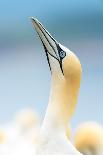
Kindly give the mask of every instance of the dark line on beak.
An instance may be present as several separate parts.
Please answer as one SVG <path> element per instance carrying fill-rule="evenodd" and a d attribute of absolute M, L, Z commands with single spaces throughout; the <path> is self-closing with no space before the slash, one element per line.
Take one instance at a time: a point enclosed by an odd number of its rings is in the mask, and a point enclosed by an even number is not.
<path fill-rule="evenodd" d="M 42 43 L 45 51 L 46 52 L 47 60 L 48 60 L 49 67 L 52 74 L 51 66 L 50 65 L 48 54 L 50 54 L 52 57 L 55 58 L 59 63 L 60 64 L 60 67 L 63 75 L 65 74 L 63 73 L 63 68 L 62 68 L 62 60 L 59 61 L 55 56 L 52 55 L 51 53 L 49 53 L 44 43 L 43 43 L 42 39 L 40 38 Z M 39 34 L 38 34 L 39 35 Z M 40 37 L 40 36 L 39 37 Z"/>
<path fill-rule="evenodd" d="M 37 26 L 37 28 L 38 26 L 40 30 L 43 34 L 45 38 L 49 44 L 52 48 L 57 57 L 58 57 L 54 48 L 49 41 L 45 34 L 46 33 L 48 34 L 53 41 L 57 44 L 53 37 L 49 34 L 48 33 L 39 21 L 39 24 L 36 23 L 34 19 L 34 21 Z M 45 32 L 45 33 L 43 32 L 39 25 L 40 24 L 41 25 Z M 40 38 L 40 35 L 39 36 Z M 50 54 L 50 53 L 49 52 L 49 54 Z"/>
<path fill-rule="evenodd" d="M 48 52 L 43 42 L 42 43 L 44 47 L 45 52 L 47 57 L 47 59 L 51 73 L 52 73 L 52 72 L 49 60 L 48 53 Z"/>
<path fill-rule="evenodd" d="M 47 59 L 51 73 L 52 73 L 52 72 L 49 60 L 48 54 L 49 54 L 59 62 L 62 73 L 64 75 L 63 69 L 62 66 L 62 59 L 60 59 L 60 61 L 54 56 L 50 53 L 48 51 L 44 43 L 43 42 L 43 41 L 40 36 L 38 32 L 37 32 L 40 39 L 43 45 L 47 58 Z M 56 45 L 57 47 L 58 50 L 60 47 L 58 48 L 59 45 Z M 44 35 L 44 37 L 45 37 L 45 36 Z"/>
<path fill-rule="evenodd" d="M 45 45 L 42 40 L 38 32 L 37 33 L 41 41 L 45 51 L 47 59 L 51 73 L 52 73 L 52 72 L 49 60 L 48 53 L 47 55 L 48 52 L 45 46 Z"/>
<path fill-rule="evenodd" d="M 57 43 L 57 42 L 49 33 L 43 26 L 40 22 L 39 23 L 42 27 L 44 30 L 55 43 L 56 45 Z"/>
<path fill-rule="evenodd" d="M 36 23 L 35 20 L 33 20 L 37 26 L 37 28 L 38 26 L 40 30 L 49 44 L 51 46 L 57 57 L 56 57 L 50 53 L 49 52 L 46 47 L 44 43 L 43 42 L 43 41 L 40 36 L 38 32 L 37 32 L 40 39 L 43 45 L 44 49 L 45 50 L 48 62 L 51 73 L 52 73 L 52 72 L 49 60 L 48 54 L 49 54 L 59 62 L 62 73 L 64 76 L 62 65 L 62 59 L 59 60 L 55 50 L 54 48 L 49 41 L 45 34 L 46 33 L 48 34 L 51 39 L 55 42 L 57 49 L 58 51 L 60 49 L 59 45 L 56 41 L 48 32 L 42 25 L 39 21 L 39 24 Z M 45 33 L 43 32 L 39 25 L 40 24 L 41 25 L 45 32 Z"/>

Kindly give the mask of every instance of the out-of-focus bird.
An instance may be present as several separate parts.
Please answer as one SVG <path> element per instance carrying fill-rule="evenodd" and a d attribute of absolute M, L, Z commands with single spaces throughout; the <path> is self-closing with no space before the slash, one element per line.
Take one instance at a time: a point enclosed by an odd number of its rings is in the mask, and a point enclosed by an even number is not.
<path fill-rule="evenodd" d="M 103 127 L 100 125 L 94 122 L 87 122 L 82 124 L 77 128 L 74 138 L 74 144 L 77 149 L 82 153 L 85 155 L 102 155 L 103 153 Z"/>
<path fill-rule="evenodd" d="M 9 152 L 11 150 L 11 146 L 14 146 L 12 145 L 14 141 L 16 138 L 16 133 L 14 129 L 12 127 L 11 123 L 7 123 L 9 124 L 3 124 L 0 128 L 0 155 L 10 155 Z"/>
<path fill-rule="evenodd" d="M 33 143 L 36 142 L 38 133 L 39 131 L 39 117 L 37 113 L 34 109 L 26 108 L 28 109 L 19 110 L 21 111 L 17 112 L 14 120 L 16 129 L 19 131 L 19 136 L 24 136 L 24 137 L 29 139 L 27 140 L 31 140 Z"/>
<path fill-rule="evenodd" d="M 76 55 L 68 49 L 56 41 L 37 19 L 31 18 L 33 26 L 34 26 L 41 40 L 44 47 L 48 62 L 51 72 L 52 82 L 50 95 L 49 102 L 46 113 L 40 132 L 39 140 L 36 147 L 36 151 L 35 154 L 38 155 L 80 155 L 80 154 L 70 142 L 67 137 L 65 133 L 72 114 L 73 114 L 75 107 L 78 95 L 78 93 L 80 85 L 81 75 L 82 71 L 80 62 Z"/>
<path fill-rule="evenodd" d="M 5 130 L 2 128 L 0 128 L 0 144 L 4 144 L 6 141 L 7 140 L 7 136 Z"/>
<path fill-rule="evenodd" d="M 10 123 L 3 124 L 0 128 L 0 144 L 4 144 L 3 145 L 12 143 L 13 142 L 14 142 L 17 137 L 18 133 L 17 132 L 13 126 L 12 123 L 8 122 Z"/>
<path fill-rule="evenodd" d="M 37 112 L 34 111 L 34 109 L 27 108 L 27 109 L 20 110 L 20 111 L 16 113 L 15 119 L 16 125 L 17 123 L 19 127 L 20 125 L 20 129 L 21 128 L 24 130 L 28 130 L 37 125 L 39 120 Z"/>
<path fill-rule="evenodd" d="M 7 124 L 3 125 L 2 129 L 1 127 L 0 130 L 0 155 L 24 155 L 22 154 L 29 155 L 34 155 L 35 145 L 37 138 L 37 134 L 39 131 L 37 130 L 36 123 L 37 125 L 36 121 L 37 120 L 33 121 L 34 113 L 34 111 L 32 110 L 24 110 L 20 112 L 18 116 L 17 114 L 17 120 L 10 122 Z M 19 123 L 19 118 L 21 118 L 20 121 Z M 32 121 L 31 122 L 31 123 L 28 122 Z M 36 119 L 36 117 L 34 118 Z M 22 120 L 23 122 L 22 124 Z"/>

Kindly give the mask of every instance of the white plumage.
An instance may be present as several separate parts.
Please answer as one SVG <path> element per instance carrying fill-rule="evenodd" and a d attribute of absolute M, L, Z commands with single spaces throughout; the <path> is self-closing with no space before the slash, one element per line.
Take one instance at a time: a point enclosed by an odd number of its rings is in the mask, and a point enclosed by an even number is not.
<path fill-rule="evenodd" d="M 52 83 L 50 95 L 49 102 L 44 120 L 41 128 L 40 133 L 39 139 L 37 144 L 36 147 L 35 155 L 80 155 L 80 154 L 70 142 L 67 137 L 66 134 L 66 130 L 71 116 L 74 111 L 75 106 L 77 99 L 80 83 L 82 69 L 81 71 L 81 65 L 78 59 L 74 54 L 74 53 L 57 42 L 47 31 L 37 19 L 31 18 L 32 20 L 33 25 L 35 28 L 43 44 L 47 57 L 52 76 Z"/>
<path fill-rule="evenodd" d="M 11 131 L 17 131 L 17 134 L 14 134 L 14 138 L 8 143 L 3 144 L 5 145 L 0 145 L 0 155 L 81 155 L 71 143 L 68 139 L 66 135 L 68 124 L 72 115 L 74 111 L 77 100 L 80 85 L 81 77 L 82 70 L 80 62 L 76 55 L 68 49 L 56 41 L 42 25 L 37 19 L 32 18 L 32 22 L 43 44 L 46 54 L 52 77 L 51 80 L 52 86 L 51 84 L 51 89 L 48 107 L 39 133 L 34 144 L 29 140 L 28 139 L 23 132 L 26 131 L 26 136 L 29 130 L 30 132 L 32 127 L 32 126 L 35 121 L 33 120 L 35 120 L 32 114 L 27 112 L 25 116 L 24 113 L 19 115 L 16 120 L 17 124 L 15 127 L 15 122 L 11 128 Z M 20 128 L 17 127 L 19 126 Z"/>

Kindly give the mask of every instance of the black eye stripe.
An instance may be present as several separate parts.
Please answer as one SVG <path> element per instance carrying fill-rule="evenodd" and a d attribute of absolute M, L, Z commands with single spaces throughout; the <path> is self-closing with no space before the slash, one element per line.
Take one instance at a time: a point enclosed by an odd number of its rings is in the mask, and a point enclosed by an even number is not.
<path fill-rule="evenodd" d="M 56 43 L 57 48 L 60 60 L 58 60 L 59 62 L 62 73 L 64 75 L 62 64 L 62 61 L 65 56 L 66 56 L 66 52 L 61 49 L 58 43 Z"/>
<path fill-rule="evenodd" d="M 59 45 L 60 44 L 57 44 L 57 48 L 60 59 L 61 60 L 66 56 L 66 52 L 61 49 Z"/>

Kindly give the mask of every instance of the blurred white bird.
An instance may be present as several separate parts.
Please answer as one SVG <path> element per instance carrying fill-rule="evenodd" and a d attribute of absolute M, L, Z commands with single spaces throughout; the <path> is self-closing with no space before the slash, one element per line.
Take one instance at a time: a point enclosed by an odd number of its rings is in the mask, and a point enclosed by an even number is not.
<path fill-rule="evenodd" d="M 23 139 L 23 137 L 26 138 L 34 143 L 37 141 L 37 138 L 39 130 L 39 122 L 40 124 L 39 119 L 39 117 L 37 113 L 34 109 L 28 108 L 21 110 L 20 111 L 16 113 L 16 115 L 14 119 L 15 124 L 15 128 L 19 131 L 19 136 L 22 136 Z"/>
<path fill-rule="evenodd" d="M 100 125 L 94 122 L 87 122 L 82 124 L 77 128 L 74 138 L 74 144 L 77 149 L 82 153 L 85 155 L 103 155 L 103 127 Z"/>
<path fill-rule="evenodd" d="M 3 145 L 13 143 L 16 139 L 18 135 L 18 131 L 14 128 L 13 123 L 10 122 L 8 123 L 3 124 L 0 128 L 0 144 L 5 144 Z"/>
<path fill-rule="evenodd" d="M 2 128 L 0 128 L 0 155 L 24 155 L 22 154 L 29 155 L 34 155 L 35 145 L 35 144 L 37 141 L 37 136 L 39 131 L 39 127 L 37 127 L 38 122 L 38 118 L 36 112 L 35 114 L 34 110 L 28 109 L 24 110 L 22 110 L 16 114 L 14 121 L 8 123 L 2 126 Z"/>
<path fill-rule="evenodd" d="M 73 114 L 75 107 L 78 95 L 78 93 L 80 85 L 81 75 L 82 71 L 80 62 L 76 55 L 68 49 L 56 41 L 37 19 L 31 18 L 32 19 L 32 23 L 36 30 L 41 40 L 44 47 L 48 62 L 51 71 L 52 81 L 51 89 L 48 107 L 46 113 L 40 132 L 39 140 L 38 141 L 35 154 L 38 155 L 80 155 L 80 154 L 70 142 L 67 137 L 65 133 L 72 114 Z"/>
<path fill-rule="evenodd" d="M 33 110 L 29 108 L 27 109 L 23 109 L 16 113 L 16 116 L 15 116 L 13 121 L 8 123 L 4 125 L 0 128 L 0 155 L 13 155 L 15 154 L 20 155 L 24 154 L 31 155 L 33 154 L 34 155 L 35 146 L 34 146 L 37 141 L 37 139 L 39 131 L 39 118 L 36 112 Z"/>
<path fill-rule="evenodd" d="M 13 148 L 14 142 L 17 141 L 17 134 L 18 136 L 17 132 L 13 127 L 11 123 L 7 123 L 7 124 L 2 125 L 2 127 L 0 127 L 0 155 L 9 155 L 9 154 L 11 150 L 11 146 L 13 150 Z"/>
<path fill-rule="evenodd" d="M 7 138 L 6 132 L 5 131 L 1 126 L 0 128 L 0 144 L 4 144 L 6 142 Z"/>
<path fill-rule="evenodd" d="M 20 127 L 21 128 L 24 130 L 28 130 L 34 126 L 37 125 L 39 120 L 38 115 L 36 111 L 33 110 L 35 109 L 27 108 L 26 109 L 20 110 L 20 111 L 16 113 L 15 120 L 16 122 Z"/>

